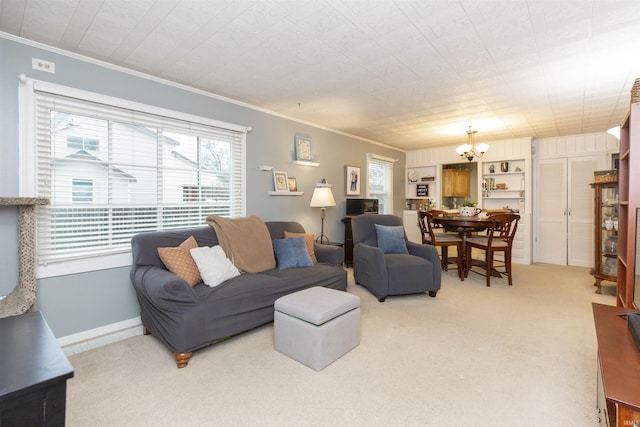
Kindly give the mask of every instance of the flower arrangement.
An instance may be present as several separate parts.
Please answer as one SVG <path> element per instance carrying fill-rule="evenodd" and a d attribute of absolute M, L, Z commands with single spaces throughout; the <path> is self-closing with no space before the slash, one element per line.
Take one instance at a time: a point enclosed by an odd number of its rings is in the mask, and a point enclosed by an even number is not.
<path fill-rule="evenodd" d="M 461 206 L 466 207 L 475 207 L 477 202 L 468 201 L 464 201 L 461 205 Z"/>

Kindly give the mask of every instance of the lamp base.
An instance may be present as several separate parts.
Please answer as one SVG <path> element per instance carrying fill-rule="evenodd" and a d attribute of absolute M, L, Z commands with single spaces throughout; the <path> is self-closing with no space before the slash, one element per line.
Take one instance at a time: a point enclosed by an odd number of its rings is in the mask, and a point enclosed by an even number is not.
<path fill-rule="evenodd" d="M 322 234 L 315 239 L 316 243 L 325 244 L 329 244 L 330 242 L 330 241 L 326 235 Z"/>

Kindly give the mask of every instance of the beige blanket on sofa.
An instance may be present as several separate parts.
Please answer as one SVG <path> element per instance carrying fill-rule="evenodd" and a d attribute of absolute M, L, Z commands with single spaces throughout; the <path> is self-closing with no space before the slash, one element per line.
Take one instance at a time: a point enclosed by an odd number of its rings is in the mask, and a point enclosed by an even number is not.
<path fill-rule="evenodd" d="M 275 268 L 276 263 L 271 238 L 266 224 L 258 216 L 253 216 L 231 219 L 215 215 L 209 215 L 205 220 L 216 232 L 220 245 L 227 256 L 241 272 L 256 273 Z"/>

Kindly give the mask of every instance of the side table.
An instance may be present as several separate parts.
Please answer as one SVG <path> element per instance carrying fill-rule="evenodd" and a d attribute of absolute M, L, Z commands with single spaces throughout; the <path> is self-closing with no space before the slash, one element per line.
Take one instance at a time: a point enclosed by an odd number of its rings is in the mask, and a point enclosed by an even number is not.
<path fill-rule="evenodd" d="M 45 426 L 49 427 L 65 425 L 66 392 L 66 381 L 74 375 L 74 371 L 40 312 L 30 312 L 24 314 L 0 319 L 0 392 L 0 426 Z"/>

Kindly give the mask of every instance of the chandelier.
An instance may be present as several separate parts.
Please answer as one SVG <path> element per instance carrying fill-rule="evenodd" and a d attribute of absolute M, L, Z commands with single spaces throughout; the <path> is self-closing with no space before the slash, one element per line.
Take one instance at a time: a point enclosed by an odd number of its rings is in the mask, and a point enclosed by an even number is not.
<path fill-rule="evenodd" d="M 470 162 L 476 157 L 480 158 L 489 149 L 489 145 L 485 143 L 475 144 L 475 135 L 477 131 L 471 129 L 471 125 L 466 132 L 468 136 L 468 142 L 457 147 L 456 151 L 462 158 L 466 158 Z"/>

